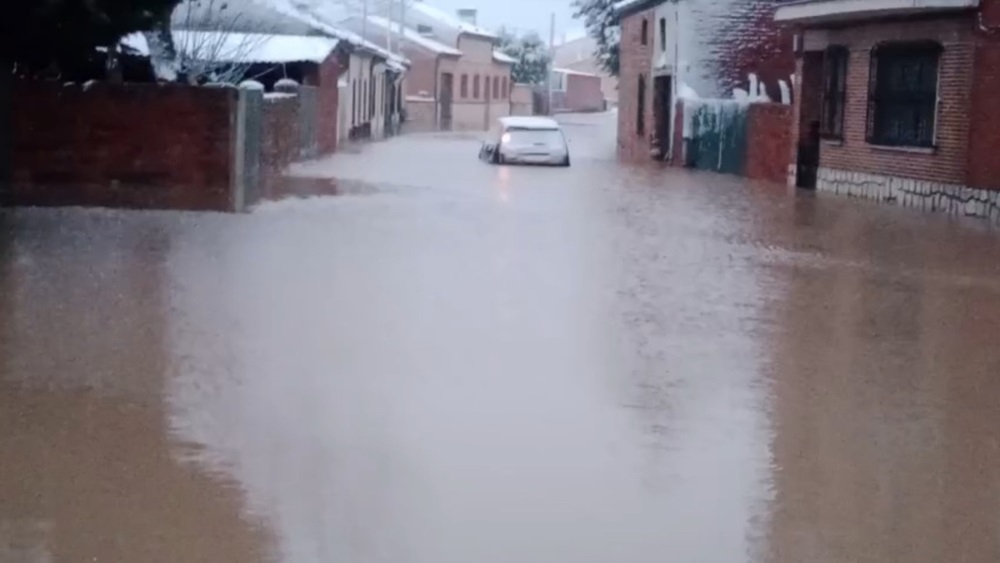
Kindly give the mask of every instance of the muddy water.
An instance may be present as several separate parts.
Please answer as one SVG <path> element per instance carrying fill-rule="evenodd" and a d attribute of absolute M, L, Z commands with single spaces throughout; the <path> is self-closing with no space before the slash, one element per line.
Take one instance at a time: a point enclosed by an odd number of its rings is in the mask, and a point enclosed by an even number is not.
<path fill-rule="evenodd" d="M 475 161 L 476 142 L 451 134 L 405 137 L 299 168 L 283 196 L 342 195 L 265 203 L 248 216 L 65 210 L 19 210 L 0 213 L 0 561 L 539 562 L 994 562 L 1000 560 L 1000 271 L 1000 238 L 981 225 L 839 199 L 799 195 L 726 177 L 625 168 L 615 163 L 606 120 L 569 118 L 574 164 L 570 170 L 489 167 Z"/>

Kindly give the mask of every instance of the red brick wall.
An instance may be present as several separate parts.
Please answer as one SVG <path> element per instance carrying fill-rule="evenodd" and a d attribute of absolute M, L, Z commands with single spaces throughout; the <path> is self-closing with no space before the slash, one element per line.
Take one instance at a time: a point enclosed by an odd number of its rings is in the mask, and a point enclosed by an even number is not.
<path fill-rule="evenodd" d="M 116 207 L 224 210 L 231 208 L 230 168 L 232 159 L 231 130 L 238 95 L 235 90 L 132 83 L 120 88 L 99 84 L 84 91 L 81 86 L 66 87 L 50 82 L 15 82 L 13 94 L 13 169 L 11 190 L 4 196 L 4 203 L 27 205 L 90 205 Z"/>
<path fill-rule="evenodd" d="M 747 149 L 744 174 L 748 177 L 783 184 L 787 182 L 789 157 L 792 152 L 792 135 L 793 106 L 774 103 L 767 104 L 752 104 L 748 111 L 747 140 Z"/>
<path fill-rule="evenodd" d="M 983 0 L 981 24 L 987 29 L 976 27 L 975 36 L 974 81 L 971 96 L 971 124 L 969 136 L 970 149 L 968 156 L 968 185 L 979 188 L 1000 190 L 1000 159 L 997 154 L 1000 143 L 1000 72 L 1000 0 Z"/>
<path fill-rule="evenodd" d="M 830 43 L 847 46 L 850 50 L 843 142 L 839 147 L 826 142 L 821 149 L 821 166 L 831 168 L 957 184 L 966 184 L 970 123 L 970 94 L 972 83 L 975 47 L 970 18 L 955 18 L 902 22 L 874 23 L 826 31 Z M 866 142 L 866 133 L 870 53 L 876 43 L 888 40 L 926 40 L 938 40 L 945 48 L 941 58 L 939 80 L 940 101 L 937 125 L 937 149 L 929 154 L 873 147 Z"/>
<path fill-rule="evenodd" d="M 650 75 L 654 45 L 654 10 L 646 10 L 624 18 L 621 27 L 619 93 L 618 128 L 617 148 L 619 157 L 626 160 L 637 161 L 650 159 L 651 139 L 654 132 L 652 89 L 654 79 Z M 638 84 L 640 74 L 645 77 L 645 91 L 641 93 L 645 101 L 645 131 L 641 135 L 637 132 Z M 641 31 L 643 19 L 648 22 L 648 40 L 646 45 L 641 44 Z"/>
<path fill-rule="evenodd" d="M 779 100 L 778 79 L 788 83 L 795 69 L 795 61 L 792 30 L 778 25 L 774 22 L 775 0 L 736 0 L 731 10 L 724 16 L 719 27 L 720 32 L 711 39 L 719 56 L 718 81 L 724 95 L 728 95 L 735 87 L 748 88 L 748 73 L 756 73 L 766 86 L 772 99 Z"/>
<path fill-rule="evenodd" d="M 406 75 L 406 94 L 436 97 L 437 55 L 417 47 L 409 47 L 403 50 L 405 55 L 410 61 L 411 65 Z"/>
<path fill-rule="evenodd" d="M 340 76 L 346 67 L 341 63 L 339 53 L 335 51 L 320 66 L 318 72 L 318 99 L 317 103 L 319 116 L 317 121 L 318 131 L 318 145 L 320 154 L 326 154 L 334 152 L 337 148 L 338 132 L 338 118 L 339 92 L 337 84 Z"/>
<path fill-rule="evenodd" d="M 264 105 L 262 137 L 261 172 L 264 188 L 263 192 L 266 196 L 271 194 L 275 185 L 279 183 L 283 173 L 291 163 L 298 159 L 302 147 L 299 116 L 300 101 L 297 96 L 266 99 Z"/>
<path fill-rule="evenodd" d="M 566 87 L 565 108 L 571 111 L 584 112 L 599 111 L 603 110 L 604 98 L 601 87 L 602 83 L 600 76 L 595 76 L 575 74 L 566 74 Z"/>

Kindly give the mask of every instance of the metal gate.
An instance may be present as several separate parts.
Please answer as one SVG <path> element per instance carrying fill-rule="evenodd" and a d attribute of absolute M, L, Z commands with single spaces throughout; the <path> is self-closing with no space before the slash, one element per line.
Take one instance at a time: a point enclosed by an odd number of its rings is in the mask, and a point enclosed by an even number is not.
<path fill-rule="evenodd" d="M 712 100 L 700 104 L 695 108 L 686 107 L 685 111 L 694 111 L 689 118 L 690 133 L 687 137 L 687 165 L 694 168 L 724 173 L 743 174 L 746 155 L 747 129 L 747 106 L 733 101 L 723 100 Z"/>

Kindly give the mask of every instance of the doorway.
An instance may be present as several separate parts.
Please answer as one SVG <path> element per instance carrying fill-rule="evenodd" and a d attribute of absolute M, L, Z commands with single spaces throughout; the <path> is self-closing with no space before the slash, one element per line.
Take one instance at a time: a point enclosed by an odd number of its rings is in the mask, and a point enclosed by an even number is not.
<path fill-rule="evenodd" d="M 654 77 L 654 97 L 653 106 L 655 134 L 654 144 L 658 149 L 658 159 L 667 160 L 671 157 L 672 133 L 671 119 L 672 111 L 672 76 L 665 75 Z"/>
<path fill-rule="evenodd" d="M 441 130 L 448 131 L 452 129 L 452 122 L 453 116 L 452 112 L 454 79 L 452 73 L 442 73 L 441 77 L 439 103 L 439 127 Z"/>
<path fill-rule="evenodd" d="M 823 52 L 818 51 L 814 52 L 810 51 L 803 54 L 803 63 L 802 67 L 800 103 L 799 142 L 797 147 L 796 168 L 796 187 L 811 190 L 816 188 L 821 153 L 820 123 L 823 101 L 823 73 L 824 63 Z"/>

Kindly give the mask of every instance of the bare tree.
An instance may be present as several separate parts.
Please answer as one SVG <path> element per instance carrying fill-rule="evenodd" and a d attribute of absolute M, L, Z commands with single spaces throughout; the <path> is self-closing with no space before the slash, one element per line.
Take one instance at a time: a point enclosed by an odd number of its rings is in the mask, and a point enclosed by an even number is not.
<path fill-rule="evenodd" d="M 251 17 L 238 7 L 233 7 L 228 0 L 185 0 L 174 10 L 168 30 L 163 26 L 146 34 L 154 69 L 162 80 L 181 80 L 193 85 L 209 82 L 235 84 L 243 80 L 254 61 L 252 56 L 254 52 L 270 39 L 273 28 L 264 21 Z"/>

